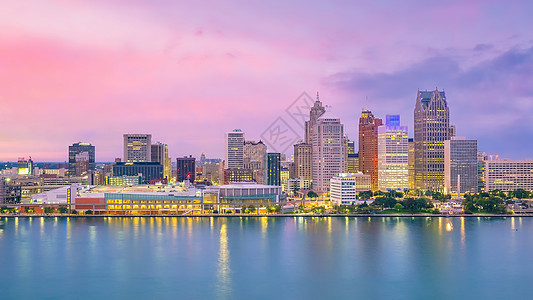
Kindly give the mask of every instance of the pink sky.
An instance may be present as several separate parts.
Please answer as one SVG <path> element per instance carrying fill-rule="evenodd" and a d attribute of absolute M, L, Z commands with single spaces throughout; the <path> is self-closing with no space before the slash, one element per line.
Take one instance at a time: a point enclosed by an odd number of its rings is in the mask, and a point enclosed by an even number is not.
<path fill-rule="evenodd" d="M 341 118 L 351 139 L 357 136 L 356 124 L 362 107 L 372 109 L 375 115 L 401 114 L 403 122 L 412 128 L 412 113 L 417 89 L 445 88 L 453 122 L 458 128 L 459 135 L 479 139 L 480 150 L 515 158 L 531 157 L 532 126 L 515 126 L 531 120 L 533 112 L 533 67 L 533 22 L 529 16 L 533 8 L 528 1 L 408 1 L 294 1 L 290 2 L 238 1 L 227 4 L 217 1 L 180 2 L 176 1 L 51 1 L 6 2 L 0 12 L 0 121 L 0 160 L 15 161 L 18 157 L 31 155 L 35 161 L 66 161 L 68 145 L 78 141 L 89 142 L 96 146 L 96 161 L 109 161 L 122 155 L 122 133 L 152 133 L 154 141 L 168 143 L 171 157 L 204 153 L 209 157 L 223 157 L 224 133 L 238 127 L 245 131 L 247 139 L 258 140 L 261 134 L 304 90 L 313 95 L 319 89 L 323 103 L 331 106 L 327 115 Z"/>

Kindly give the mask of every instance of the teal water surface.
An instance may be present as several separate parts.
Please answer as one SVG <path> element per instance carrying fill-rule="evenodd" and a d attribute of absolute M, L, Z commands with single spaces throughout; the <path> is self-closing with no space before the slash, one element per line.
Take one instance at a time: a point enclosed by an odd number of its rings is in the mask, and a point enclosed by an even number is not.
<path fill-rule="evenodd" d="M 299 217 L 277 218 L 156 218 L 62 218 L 3 218 L 4 225 L 0 227 L 0 299 L 283 299 L 506 299 L 510 298 L 529 299 L 533 266 L 530 254 L 533 249 L 533 218 L 313 218 Z"/>

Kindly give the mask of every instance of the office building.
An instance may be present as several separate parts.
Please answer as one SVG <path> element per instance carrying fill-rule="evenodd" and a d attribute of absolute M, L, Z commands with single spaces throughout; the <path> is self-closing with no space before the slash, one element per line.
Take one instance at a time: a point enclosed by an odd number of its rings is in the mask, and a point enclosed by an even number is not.
<path fill-rule="evenodd" d="M 305 138 L 304 142 L 311 145 L 313 140 L 313 128 L 317 122 L 318 120 L 326 111 L 325 106 L 324 108 L 321 101 L 320 101 L 318 92 L 317 91 L 317 96 L 313 106 L 310 110 L 310 116 L 309 120 L 305 122 Z"/>
<path fill-rule="evenodd" d="M 281 179 L 280 175 L 281 169 L 281 157 L 280 153 L 267 153 L 265 167 L 266 165 L 266 174 L 265 183 L 268 185 L 281 186 Z"/>
<path fill-rule="evenodd" d="M 156 180 L 163 180 L 163 166 L 156 162 L 117 162 L 113 167 L 113 176 L 124 176 L 122 175 L 131 176 L 142 176 L 142 184 L 150 184 L 151 181 Z"/>
<path fill-rule="evenodd" d="M 196 177 L 196 160 L 192 155 L 188 157 L 187 156 L 181 157 L 176 159 L 177 167 L 176 179 L 178 182 L 182 182 L 186 180 L 188 180 L 192 183 L 195 181 Z"/>
<path fill-rule="evenodd" d="M 267 146 L 261 141 L 257 142 L 253 141 L 245 141 L 243 149 L 243 168 L 253 170 L 253 180 L 259 184 L 263 184 L 265 177 L 265 162 L 267 150 Z"/>
<path fill-rule="evenodd" d="M 80 158 L 83 157 L 83 158 L 88 157 L 88 167 L 86 171 L 91 171 L 95 170 L 95 147 L 89 143 L 78 142 L 73 144 L 69 147 L 69 174 L 72 176 L 81 176 L 77 175 L 76 167 L 77 161 L 76 157 Z M 87 155 L 77 156 L 83 153 Z"/>
<path fill-rule="evenodd" d="M 249 169 L 225 169 L 223 170 L 224 180 L 224 184 L 228 184 L 244 182 L 253 182 L 253 170 Z"/>
<path fill-rule="evenodd" d="M 231 132 L 226 132 L 225 145 L 225 169 L 244 169 L 244 144 L 245 142 L 244 137 L 244 133 L 240 129 L 236 129 Z"/>
<path fill-rule="evenodd" d="M 449 122 L 449 109 L 444 91 L 418 91 L 414 112 L 414 132 L 415 162 L 414 166 L 415 178 L 415 189 L 444 192 L 444 141 L 449 140 L 451 130 Z"/>
<path fill-rule="evenodd" d="M 497 159 L 493 160 L 485 160 L 485 191 L 487 192 L 495 190 L 500 190 L 506 192 L 522 189 L 528 191 L 533 191 L 533 160 L 529 159 L 524 160 Z"/>
<path fill-rule="evenodd" d="M 478 152 L 477 156 L 478 172 L 478 192 L 480 192 L 480 193 L 485 191 L 485 162 L 488 158 L 487 154 L 484 152 Z"/>
<path fill-rule="evenodd" d="M 151 134 L 124 134 L 124 162 L 151 162 Z"/>
<path fill-rule="evenodd" d="M 330 196 L 331 202 L 337 205 L 350 205 L 354 204 L 357 200 L 357 195 L 363 191 L 367 191 L 371 189 L 371 179 L 370 175 L 361 173 L 342 173 L 330 179 Z"/>
<path fill-rule="evenodd" d="M 371 111 L 367 110 L 363 110 L 359 122 L 359 170 L 364 174 L 371 175 L 372 190 L 378 190 L 378 127 L 382 124 L 382 120 L 378 118 L 375 118 Z"/>
<path fill-rule="evenodd" d="M 34 173 L 34 163 L 30 156 L 30 158 L 26 160 L 25 158 L 19 158 L 17 164 L 17 174 L 20 175 L 33 175 Z"/>
<path fill-rule="evenodd" d="M 445 193 L 451 194 L 449 193 L 458 194 L 467 192 L 470 193 L 476 193 L 478 190 L 478 181 L 477 140 L 468 140 L 463 137 L 452 137 L 451 140 L 444 141 L 444 160 L 445 164 L 444 168 L 445 180 Z"/>
<path fill-rule="evenodd" d="M 400 126 L 400 115 L 387 115 L 385 125 L 378 126 L 378 184 L 379 190 L 385 191 L 392 190 L 398 190 L 402 191 L 408 189 L 409 183 L 408 146 L 408 130 L 407 126 Z"/>
<path fill-rule="evenodd" d="M 313 167 L 313 189 L 318 192 L 328 192 L 331 178 L 343 172 L 345 168 L 345 157 L 344 152 L 346 149 L 344 142 L 344 128 L 339 119 L 318 119 L 316 123 L 313 127 L 312 135 L 313 139 L 312 147 Z"/>
<path fill-rule="evenodd" d="M 312 167 L 313 169 L 312 160 L 312 145 L 305 143 L 301 142 L 294 145 L 294 154 L 295 174 L 294 178 L 306 179 L 311 180 L 312 178 Z"/>
<path fill-rule="evenodd" d="M 408 185 L 409 183 L 409 190 L 415 190 L 414 161 L 415 160 L 414 153 L 414 139 L 409 137 L 408 142 L 408 176 L 409 180 Z"/>
<path fill-rule="evenodd" d="M 171 160 L 169 156 L 168 147 L 168 145 L 159 142 L 151 145 L 151 162 L 157 162 L 163 165 L 164 173 L 164 178 L 168 179 L 169 181 L 172 176 L 171 169 Z"/>

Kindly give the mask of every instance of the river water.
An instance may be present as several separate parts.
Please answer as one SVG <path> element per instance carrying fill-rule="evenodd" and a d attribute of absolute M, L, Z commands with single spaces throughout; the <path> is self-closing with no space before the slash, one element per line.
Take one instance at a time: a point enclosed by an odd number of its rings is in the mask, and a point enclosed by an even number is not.
<path fill-rule="evenodd" d="M 1 219 L 5 222 L 0 228 L 0 299 L 286 299 L 455 299 L 466 298 L 503 299 L 512 298 L 529 299 L 533 272 L 533 218 L 356 218 L 352 217 L 324 218 L 299 217 L 271 218 L 260 217 L 206 218 L 145 217 L 67 218 L 18 217 Z"/>

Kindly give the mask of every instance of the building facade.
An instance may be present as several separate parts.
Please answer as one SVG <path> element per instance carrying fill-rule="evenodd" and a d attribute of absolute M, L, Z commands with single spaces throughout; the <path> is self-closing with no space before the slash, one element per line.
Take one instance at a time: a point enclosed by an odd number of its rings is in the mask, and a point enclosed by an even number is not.
<path fill-rule="evenodd" d="M 345 154 L 346 148 L 344 142 L 344 128 L 339 119 L 318 119 L 313 128 L 313 141 L 312 146 L 313 168 L 313 189 L 319 192 L 328 192 L 331 178 L 343 172 L 345 168 Z"/>
<path fill-rule="evenodd" d="M 337 205 L 351 205 L 357 201 L 357 195 L 363 191 L 367 191 L 371 189 L 371 180 L 370 175 L 361 173 L 342 173 L 330 179 L 330 196 L 331 202 Z"/>
<path fill-rule="evenodd" d="M 69 147 L 69 174 L 72 176 L 80 176 L 76 174 L 76 165 L 78 161 L 76 158 L 81 154 L 86 153 L 84 156 L 88 157 L 88 162 L 87 160 L 88 166 L 87 171 L 91 171 L 95 170 L 95 147 L 89 143 L 78 142 L 73 144 Z"/>
<path fill-rule="evenodd" d="M 151 162 L 151 142 L 152 134 L 123 134 L 124 142 L 124 162 Z"/>
<path fill-rule="evenodd" d="M 240 129 L 236 129 L 231 132 L 227 132 L 225 138 L 225 169 L 240 169 L 244 168 L 244 144 L 245 142 L 244 137 L 244 133 Z"/>
<path fill-rule="evenodd" d="M 312 171 L 313 167 L 312 162 L 312 146 L 313 145 L 301 142 L 294 145 L 294 154 L 295 174 L 295 178 L 307 179 L 312 180 Z"/>
<path fill-rule="evenodd" d="M 533 160 L 528 159 L 519 161 L 506 159 L 497 159 L 493 160 L 485 160 L 485 191 L 488 192 L 495 190 L 500 190 L 506 192 L 521 189 L 528 191 L 533 191 Z"/>
<path fill-rule="evenodd" d="M 245 141 L 243 151 L 243 169 L 252 169 L 253 171 L 254 181 L 259 184 L 263 184 L 265 179 L 265 162 L 267 150 L 267 146 L 261 141 L 257 142 L 253 141 Z"/>
<path fill-rule="evenodd" d="M 378 127 L 382 125 L 382 120 L 378 118 L 375 118 L 371 111 L 367 110 L 363 110 L 359 122 L 359 170 L 364 174 L 370 175 L 372 184 L 372 190 L 377 190 L 378 188 Z"/>
<path fill-rule="evenodd" d="M 450 136 L 449 111 L 446 98 L 444 91 L 418 91 L 414 112 L 414 153 L 415 159 L 414 168 L 416 189 L 444 192 L 444 141 L 448 140 Z"/>
<path fill-rule="evenodd" d="M 267 153 L 265 167 L 266 165 L 266 175 L 265 181 L 266 185 L 281 186 L 281 157 L 280 153 Z"/>
<path fill-rule="evenodd" d="M 444 158 L 445 166 L 444 170 L 445 176 L 445 193 L 451 193 L 458 194 L 467 192 L 470 193 L 474 193 L 478 192 L 478 181 L 477 140 L 468 140 L 464 138 L 452 137 L 451 140 L 446 140 L 444 143 Z"/>
<path fill-rule="evenodd" d="M 385 125 L 378 126 L 378 184 L 379 190 L 385 191 L 392 190 L 405 190 L 409 188 L 408 139 L 408 130 L 407 126 L 400 126 L 400 115 L 387 115 Z"/>
<path fill-rule="evenodd" d="M 192 155 L 188 157 L 180 157 L 176 159 L 177 167 L 176 177 L 176 181 L 181 182 L 188 180 L 192 183 L 195 181 L 196 177 L 196 160 Z"/>
<path fill-rule="evenodd" d="M 157 162 L 163 165 L 164 174 L 164 178 L 168 180 L 172 177 L 171 166 L 172 165 L 171 160 L 169 156 L 168 146 L 169 145 L 158 142 L 156 144 L 152 144 L 151 147 L 151 162 Z"/>
<path fill-rule="evenodd" d="M 113 176 L 124 176 L 122 175 L 131 176 L 137 176 L 141 174 L 143 184 L 149 184 L 153 180 L 158 180 L 163 179 L 163 166 L 156 162 L 117 162 L 113 167 Z"/>

